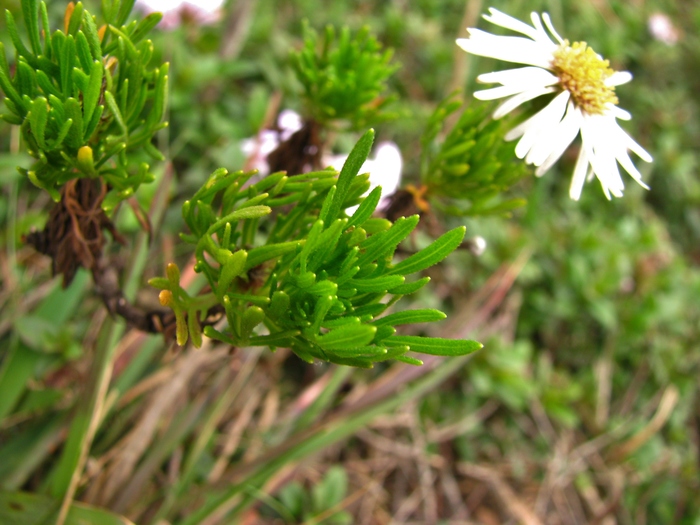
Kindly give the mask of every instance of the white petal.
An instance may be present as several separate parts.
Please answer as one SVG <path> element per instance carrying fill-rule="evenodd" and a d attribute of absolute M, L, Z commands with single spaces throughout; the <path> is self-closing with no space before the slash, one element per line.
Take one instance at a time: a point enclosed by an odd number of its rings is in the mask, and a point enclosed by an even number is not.
<path fill-rule="evenodd" d="M 581 195 L 582 189 L 585 182 L 589 167 L 588 156 L 586 152 L 586 148 L 582 146 L 574 169 L 574 173 L 571 182 L 569 195 L 571 199 L 578 201 Z"/>
<path fill-rule="evenodd" d="M 399 185 L 401 179 L 402 165 L 402 160 L 401 153 L 397 145 L 392 142 L 385 142 L 379 144 L 376 150 L 374 172 L 370 172 L 370 180 L 371 186 L 382 186 L 382 196 L 390 195 L 395 192 Z"/>
<path fill-rule="evenodd" d="M 621 85 L 627 83 L 632 80 L 632 74 L 626 71 L 616 71 L 609 77 L 605 81 L 605 85 L 613 87 Z"/>
<path fill-rule="evenodd" d="M 525 85 L 526 87 L 539 85 L 540 86 L 549 86 L 559 82 L 559 78 L 546 70 L 539 67 L 528 66 L 528 67 L 510 69 L 494 72 L 482 74 L 477 77 L 477 81 L 484 83 L 499 83 L 503 85 L 512 84 Z"/>
<path fill-rule="evenodd" d="M 540 165 L 535 174 L 540 176 L 547 172 L 552 165 L 558 161 L 561 156 L 579 133 L 583 117 L 579 109 L 574 106 L 573 103 L 569 102 L 567 113 L 559 126 L 553 139 L 554 144 L 549 155 Z"/>
<path fill-rule="evenodd" d="M 640 185 L 647 190 L 650 189 L 648 185 L 641 180 L 641 174 L 634 165 L 628 154 L 626 152 L 619 152 L 616 156 L 617 160 L 626 172 Z"/>
<path fill-rule="evenodd" d="M 558 116 L 559 120 L 555 125 L 548 129 L 544 130 L 537 142 L 532 148 L 526 159 L 527 162 L 536 166 L 540 166 L 553 155 L 557 160 L 563 152 L 573 140 L 580 130 L 581 114 L 575 107 L 573 103 L 569 102 L 562 107 L 562 112 Z M 535 174 L 539 176 L 545 173 L 548 169 L 538 169 Z M 563 114 L 566 109 L 566 115 Z"/>
<path fill-rule="evenodd" d="M 538 41 L 543 42 L 555 44 L 543 26 L 540 17 L 536 12 L 531 12 L 531 20 L 533 24 L 537 30 L 538 34 Z M 563 43 L 560 40 L 559 44 Z"/>
<path fill-rule="evenodd" d="M 612 104 L 608 104 L 606 109 L 606 113 L 615 117 L 622 120 L 631 120 L 632 117 L 630 113 L 623 109 L 616 106 Z"/>
<path fill-rule="evenodd" d="M 603 116 L 585 116 L 581 131 L 583 143 L 589 148 L 590 161 L 594 172 L 607 194 L 608 192 L 617 197 L 621 197 L 624 184 L 620 175 L 614 152 L 620 145 L 615 129 L 609 125 L 610 121 Z"/>
<path fill-rule="evenodd" d="M 493 100 L 508 97 L 522 92 L 523 88 L 521 86 L 513 85 L 508 86 L 501 86 L 494 88 L 474 92 L 474 97 L 479 100 Z"/>
<path fill-rule="evenodd" d="M 542 67 L 546 69 L 550 66 L 556 46 L 552 44 L 547 46 L 522 37 L 495 36 L 477 29 L 470 29 L 470 39 L 457 39 L 457 44 L 467 52 L 480 56 L 488 57 L 509 62 L 519 63 Z"/>
<path fill-rule="evenodd" d="M 652 156 L 640 145 L 635 141 L 628 135 L 623 132 L 627 139 L 626 146 L 630 150 L 640 157 L 644 161 L 648 163 L 652 162 L 653 160 Z"/>
<path fill-rule="evenodd" d="M 554 28 L 550 18 L 549 14 L 545 12 L 545 13 L 541 14 L 545 24 L 550 33 L 555 37 L 559 44 L 563 44 L 565 42 Z"/>
<path fill-rule="evenodd" d="M 515 152 L 519 159 L 528 154 L 542 134 L 553 128 L 560 122 L 565 110 L 570 95 L 566 90 L 556 97 L 543 109 L 535 115 L 506 134 L 505 139 L 510 140 L 522 135 L 522 137 L 516 146 Z"/>
<path fill-rule="evenodd" d="M 605 196 L 609 201 L 612 200 L 609 188 L 601 181 L 599 179 L 599 183 L 600 183 L 603 190 Z"/>
<path fill-rule="evenodd" d="M 528 36 L 533 40 L 537 40 L 540 35 L 538 33 L 536 29 L 519 20 L 493 8 L 489 8 L 490 15 L 484 15 L 483 18 L 491 23 Z"/>
<path fill-rule="evenodd" d="M 534 88 L 528 91 L 525 91 L 508 99 L 495 110 L 492 118 L 497 119 L 501 118 L 525 102 L 545 94 L 554 92 L 555 88 L 550 87 L 544 88 Z"/>

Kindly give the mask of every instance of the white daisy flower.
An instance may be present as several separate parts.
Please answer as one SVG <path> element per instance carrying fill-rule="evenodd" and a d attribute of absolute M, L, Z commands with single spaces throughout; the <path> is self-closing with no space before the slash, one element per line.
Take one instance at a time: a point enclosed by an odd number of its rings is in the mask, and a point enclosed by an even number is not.
<path fill-rule="evenodd" d="M 221 19 L 224 0 L 136 0 L 135 7 L 147 13 L 160 12 L 164 15 L 158 26 L 162 29 L 170 30 L 180 26 L 185 19 L 191 20 L 201 25 L 208 25 L 216 23 Z"/>
<path fill-rule="evenodd" d="M 482 101 L 509 97 L 494 112 L 494 118 L 501 118 L 525 102 L 546 94 L 556 94 L 553 100 L 542 110 L 506 134 L 506 140 L 520 139 L 515 150 L 518 157 L 537 167 L 536 175 L 541 176 L 557 161 L 580 132 L 582 139 L 582 147 L 575 167 L 570 189 L 570 198 L 579 200 L 584 181 L 597 177 L 607 198 L 622 196 L 624 186 L 617 164 L 621 165 L 641 186 L 648 189 L 628 154 L 628 149 L 648 163 L 653 158 L 618 125 L 617 119 L 629 120 L 632 115 L 617 106 L 615 87 L 630 81 L 633 76 L 628 72 L 616 72 L 609 68 L 609 62 L 598 55 L 584 42 L 571 43 L 562 39 L 553 27 L 548 14 L 531 13 L 532 26 L 492 8 L 484 18 L 494 24 L 525 36 L 498 36 L 473 28 L 468 29 L 470 38 L 457 40 L 457 44 L 466 51 L 473 54 L 526 65 L 525 67 L 483 74 L 476 79 L 481 82 L 502 84 L 498 87 L 475 92 L 474 96 Z"/>

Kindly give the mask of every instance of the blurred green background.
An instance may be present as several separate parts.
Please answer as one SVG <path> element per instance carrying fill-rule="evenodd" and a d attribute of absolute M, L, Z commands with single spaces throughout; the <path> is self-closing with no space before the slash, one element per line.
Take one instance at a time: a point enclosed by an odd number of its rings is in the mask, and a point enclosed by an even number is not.
<path fill-rule="evenodd" d="M 479 258 L 465 251 L 453 254 L 433 276 L 433 287 L 414 298 L 416 304 L 446 309 L 469 334 L 450 324 L 438 335 L 474 337 L 486 347 L 432 392 L 406 403 L 342 442 L 322 447 L 323 453 L 286 471 L 248 497 L 252 502 L 231 519 L 249 523 L 434 523 L 543 523 L 700 524 L 700 347 L 700 181 L 698 174 L 700 132 L 700 5 L 692 0 L 592 1 L 495 1 L 492 6 L 526 21 L 531 10 L 549 12 L 559 33 L 572 41 L 584 40 L 619 69 L 631 71 L 635 80 L 617 89 L 620 105 L 634 116 L 622 126 L 654 156 L 654 164 L 638 166 L 652 190 L 641 189 L 627 176 L 625 197 L 609 203 L 595 183 L 586 185 L 580 203 L 567 198 L 576 146 L 543 178 L 528 177 L 510 192 L 528 202 L 509 217 L 440 218 L 445 228 L 466 224 L 468 237 L 483 236 L 488 248 Z M 289 52 L 300 47 L 302 19 L 318 30 L 328 25 L 368 26 L 402 66 L 389 82 L 399 118 L 376 126 L 378 140 L 394 140 L 404 154 L 403 183 L 418 182 L 420 135 L 430 113 L 455 89 L 464 89 L 469 105 L 477 74 L 508 66 L 466 55 L 454 43 L 468 25 L 494 30 L 478 18 L 490 5 L 452 0 L 403 1 L 238 0 L 226 3 L 221 21 L 203 27 L 194 22 L 154 33 L 155 59 L 171 62 L 170 125 L 157 139 L 172 164 L 173 183 L 144 186 L 137 197 L 146 210 L 157 193 L 168 192 L 169 204 L 162 227 L 154 236 L 144 276 L 159 275 L 168 261 L 185 257 L 175 235 L 184 228 L 179 208 L 215 168 L 241 169 L 247 161 L 240 144 L 270 123 L 269 112 L 286 108 L 301 110 L 298 85 L 289 66 Z M 186 412 L 227 392 L 229 377 L 202 363 L 171 403 L 192 418 L 182 428 L 168 412 L 147 439 L 128 477 L 138 478 L 143 494 L 102 497 L 95 483 L 109 484 L 109 470 L 158 390 L 128 390 L 189 357 L 164 347 L 161 339 L 126 333 L 112 385 L 119 394 L 109 419 L 98 432 L 79 498 L 150 524 L 162 499 L 192 489 L 197 498 L 183 498 L 167 516 L 170 523 L 186 523 L 188 513 L 226 484 L 211 472 L 233 431 L 239 440 L 225 450 L 231 466 L 246 464 L 287 439 L 307 386 L 318 385 L 332 398 L 305 425 L 333 413 L 345 394 L 392 375 L 385 369 L 337 373 L 332 367 L 306 365 L 283 353 L 255 356 L 260 381 L 244 383 L 202 444 L 197 441 L 208 412 Z M 0 396 L 0 488 L 42 492 L 92 356 L 90 349 L 106 316 L 84 273 L 64 292 L 50 275 L 49 262 L 22 244 L 21 236 L 45 223 L 50 201 L 14 170 L 29 160 L 19 152 L 17 131 L 0 122 L 0 360 L 19 349 L 27 355 L 26 374 Z M 203 447 L 189 480 L 178 478 L 178 461 L 195 445 Z M 649 21 L 662 12 L 673 30 L 667 42 L 654 36 Z M 120 230 L 136 235 L 139 223 L 125 206 L 117 217 Z M 335 148 L 346 153 L 359 135 L 340 132 Z M 51 17 L 61 21 L 64 2 L 50 2 Z M 7 0 L 2 5 L 19 15 L 19 1 Z M 141 301 L 154 301 L 155 293 L 144 286 Z M 244 367 L 251 361 L 237 356 L 230 367 Z M 181 481 L 180 492 L 167 492 Z M 250 421 L 239 430 L 235 421 Z"/>

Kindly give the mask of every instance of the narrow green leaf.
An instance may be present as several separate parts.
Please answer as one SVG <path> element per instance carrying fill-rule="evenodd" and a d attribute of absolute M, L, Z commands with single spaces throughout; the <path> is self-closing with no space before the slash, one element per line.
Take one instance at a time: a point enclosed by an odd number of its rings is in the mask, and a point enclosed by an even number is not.
<path fill-rule="evenodd" d="M 382 218 L 369 218 L 362 223 L 362 228 L 368 233 L 366 234 L 372 235 L 388 230 L 392 226 L 392 222 L 386 219 Z"/>
<path fill-rule="evenodd" d="M 259 265 L 266 261 L 276 258 L 296 250 L 302 243 L 298 241 L 289 241 L 291 242 L 280 243 L 254 248 L 249 251 L 246 263 L 246 271 Z"/>
<path fill-rule="evenodd" d="M 249 338 L 254 328 L 264 321 L 265 315 L 263 309 L 258 306 L 250 306 L 245 311 L 242 317 L 241 324 L 241 336 L 244 340 Z"/>
<path fill-rule="evenodd" d="M 302 274 L 307 271 L 306 265 L 308 258 L 315 246 L 320 235 L 324 228 L 324 220 L 319 219 L 314 222 L 308 234 L 304 246 L 299 255 L 299 262 Z"/>
<path fill-rule="evenodd" d="M 71 97 L 66 100 L 64 104 L 64 108 L 67 119 L 72 120 L 72 125 L 66 137 L 65 142 L 72 148 L 77 149 L 83 145 L 83 119 L 80 104 L 76 99 Z"/>
<path fill-rule="evenodd" d="M 195 348 L 200 348 L 202 345 L 202 328 L 198 318 L 198 312 L 194 309 L 188 310 L 187 319 L 187 325 L 189 333 L 190 339 L 192 343 Z"/>
<path fill-rule="evenodd" d="M 362 226 L 373 214 L 381 198 L 381 187 L 376 187 L 363 201 L 352 216 L 346 228 L 349 228 L 355 226 Z"/>
<path fill-rule="evenodd" d="M 275 291 L 272 295 L 268 309 L 268 314 L 273 320 L 277 320 L 289 316 L 289 308 L 291 299 L 287 293 L 283 291 Z"/>
<path fill-rule="evenodd" d="M 168 73 L 169 66 L 167 62 L 158 69 L 158 74 L 153 91 L 154 91 L 154 96 L 152 104 L 152 108 L 147 118 L 146 125 L 147 128 L 151 128 L 160 122 L 164 114 L 167 103 Z"/>
<path fill-rule="evenodd" d="M 42 150 L 46 150 L 45 134 L 48 117 L 48 103 L 46 98 L 42 97 L 38 97 L 32 102 L 30 112 L 28 116 L 29 118 L 32 134 L 37 143 Z"/>
<path fill-rule="evenodd" d="M 408 310 L 394 313 L 373 321 L 374 326 L 378 326 L 389 325 L 393 326 L 409 324 L 440 321 L 446 318 L 446 315 L 441 311 L 434 309 L 417 309 L 413 310 Z"/>
<path fill-rule="evenodd" d="M 410 217 L 401 217 L 394 223 L 390 229 L 370 237 L 360 245 L 361 250 L 365 250 L 361 254 L 358 260 L 358 265 L 362 267 L 368 263 L 375 261 L 379 257 L 395 250 L 396 246 L 408 236 L 415 228 L 419 221 L 419 215 L 414 215 Z"/>
<path fill-rule="evenodd" d="M 218 220 L 207 229 L 207 234 L 211 235 L 221 228 L 225 227 L 226 223 L 242 220 L 259 218 L 269 214 L 272 211 L 270 207 L 266 206 L 252 206 L 239 209 L 225 216 Z"/>
<path fill-rule="evenodd" d="M 466 228 L 463 226 L 454 229 L 446 233 L 433 242 L 431 245 L 412 255 L 389 270 L 388 274 L 400 274 L 405 275 L 420 271 L 430 267 L 436 264 L 444 259 L 461 244 Z"/>
<path fill-rule="evenodd" d="M 288 347 L 291 346 L 290 340 L 301 333 L 297 330 L 290 330 L 286 331 L 278 332 L 269 335 L 252 337 L 248 340 L 248 344 L 255 346 Z"/>
<path fill-rule="evenodd" d="M 415 366 L 421 366 L 423 365 L 423 361 L 408 356 L 402 355 L 395 358 L 398 361 L 407 364 Z"/>
<path fill-rule="evenodd" d="M 387 353 L 382 356 L 375 359 L 376 362 L 383 362 L 388 360 L 397 359 L 404 354 L 410 350 L 408 346 L 393 346 L 387 349 Z"/>
<path fill-rule="evenodd" d="M 314 310 L 312 332 L 317 333 L 322 325 L 328 312 L 333 305 L 335 298 L 331 295 L 326 295 L 318 298 Z M 359 320 L 357 318 L 353 318 Z"/>
<path fill-rule="evenodd" d="M 148 280 L 148 284 L 153 287 L 162 290 L 171 288 L 171 284 L 168 278 L 162 277 L 155 277 Z"/>
<path fill-rule="evenodd" d="M 84 92 L 88 89 L 89 77 L 81 68 L 75 67 L 72 72 L 73 82 L 77 88 L 79 92 Z M 76 97 L 81 97 L 83 93 L 76 93 Z"/>
<path fill-rule="evenodd" d="M 316 248 L 309 258 L 308 266 L 311 271 L 314 271 L 321 267 L 325 260 L 333 251 L 337 245 L 343 230 L 346 229 L 347 219 L 336 219 L 328 228 L 319 235 Z"/>
<path fill-rule="evenodd" d="M 373 368 L 373 361 L 368 358 L 360 357 L 342 357 L 332 354 L 327 355 L 327 360 L 332 363 L 350 367 L 369 369 Z"/>
<path fill-rule="evenodd" d="M 328 320 L 324 320 L 321 325 L 323 328 L 332 329 L 339 328 L 346 325 L 355 325 L 359 326 L 361 323 L 360 317 L 350 316 L 344 316 L 339 318 Z"/>
<path fill-rule="evenodd" d="M 103 17 L 108 24 L 116 25 L 114 21 L 115 13 L 117 6 L 119 0 L 101 0 L 101 12 Z"/>
<path fill-rule="evenodd" d="M 354 348 L 337 348 L 332 351 L 333 355 L 344 358 L 367 357 L 371 358 L 372 361 L 380 359 L 388 353 L 385 347 L 373 345 L 367 345 Z"/>
<path fill-rule="evenodd" d="M 19 94 L 14 87 L 12 83 L 9 67 L 7 61 L 3 44 L 0 41 L 0 88 L 5 93 L 6 97 L 13 102 L 17 110 L 23 110 L 24 106 L 23 102 Z"/>
<path fill-rule="evenodd" d="M 100 98 L 103 76 L 103 66 L 101 60 L 96 60 L 92 63 L 87 88 L 83 95 L 83 102 L 84 124 L 86 127 L 91 120 Z"/>
<path fill-rule="evenodd" d="M 329 217 L 329 215 L 334 198 L 337 189 L 336 185 L 330 188 L 324 200 L 320 211 L 318 216 L 320 221 L 324 222 L 332 222 L 333 218 Z"/>
<path fill-rule="evenodd" d="M 54 202 L 58 202 L 61 200 L 61 196 L 59 192 L 56 188 L 53 183 L 46 183 L 40 180 L 39 179 L 36 172 L 31 170 L 25 171 L 30 181 L 37 187 L 46 190 L 49 194 Z"/>
<path fill-rule="evenodd" d="M 312 272 L 307 271 L 294 275 L 295 274 L 290 275 L 290 279 L 300 288 L 305 289 L 310 288 L 316 281 L 316 274 Z"/>
<path fill-rule="evenodd" d="M 57 56 L 61 59 L 59 60 L 61 83 L 61 87 L 64 97 L 70 97 L 73 93 L 73 73 L 76 55 L 76 47 L 74 37 L 70 35 L 64 38 L 60 31 L 55 33 L 54 38 L 54 45 L 61 42 L 58 46 L 60 50 L 60 55 L 57 51 Z"/>
<path fill-rule="evenodd" d="M 361 279 L 350 279 L 347 284 L 347 286 L 354 288 L 360 293 L 377 292 L 385 292 L 390 289 L 401 285 L 404 281 L 403 276 L 388 275 L 375 278 Z M 396 279 L 396 277 L 400 277 L 403 279 Z"/>
<path fill-rule="evenodd" d="M 36 74 L 35 69 L 30 66 L 22 57 L 17 63 L 16 80 L 19 88 L 19 92 L 26 103 L 22 105 L 26 107 L 28 106 L 28 101 L 25 101 L 25 97 L 32 99 L 36 96 L 37 92 Z"/>
<path fill-rule="evenodd" d="M 119 5 L 119 9 L 116 20 L 114 20 L 114 26 L 121 27 L 125 23 L 134 6 L 135 0 L 120 0 Z"/>
<path fill-rule="evenodd" d="M 74 7 L 68 26 L 68 34 L 74 36 L 79 29 L 83 18 L 84 7 L 82 2 L 77 2 Z"/>
<path fill-rule="evenodd" d="M 12 14 L 8 9 L 5 12 L 7 29 L 16 51 L 18 55 L 22 56 L 28 59 L 34 58 L 30 51 L 26 48 L 19 35 L 17 28 L 16 23 Z"/>
<path fill-rule="evenodd" d="M 397 330 L 392 326 L 384 325 L 382 326 L 378 326 L 373 342 L 375 344 L 381 344 L 383 340 L 395 334 Z"/>
<path fill-rule="evenodd" d="M 330 296 L 335 297 L 338 291 L 338 287 L 336 283 L 328 280 L 322 280 L 315 283 L 311 286 L 305 289 L 305 292 L 312 295 L 320 297 L 325 297 Z"/>
<path fill-rule="evenodd" d="M 89 73 L 90 72 L 93 59 L 89 44 L 87 38 L 83 32 L 79 31 L 75 38 L 76 51 L 80 66 L 85 73 Z"/>
<path fill-rule="evenodd" d="M 22 0 L 21 5 L 26 28 L 29 34 L 30 44 L 35 57 L 41 55 L 42 53 L 39 36 L 40 32 L 39 25 L 39 20 L 38 5 L 36 0 Z"/>
<path fill-rule="evenodd" d="M 139 22 L 130 36 L 133 43 L 136 44 L 142 40 L 161 20 L 163 16 L 163 14 L 159 12 L 155 12 L 148 15 Z"/>
<path fill-rule="evenodd" d="M 365 316 L 374 317 L 381 314 L 388 308 L 388 304 L 379 303 L 374 304 L 367 304 L 354 308 L 352 314 L 361 317 Z"/>
<path fill-rule="evenodd" d="M 208 325 L 203 328 L 203 334 L 211 339 L 216 340 L 235 346 L 238 344 L 238 341 L 232 337 L 216 330 L 213 326 Z"/>
<path fill-rule="evenodd" d="M 14 113 L 8 114 L 0 114 L 0 119 L 1 119 L 6 122 L 13 125 L 21 125 L 24 121 L 23 119 L 18 116 L 13 112 Z M 10 99 L 6 99 L 6 103 L 8 100 Z"/>
<path fill-rule="evenodd" d="M 102 53 L 100 40 L 94 18 L 86 11 L 83 12 L 83 23 L 82 28 L 86 35 L 92 56 L 92 60 L 102 60 Z"/>
<path fill-rule="evenodd" d="M 342 205 L 346 198 L 351 185 L 369 154 L 374 138 L 374 130 L 370 129 L 362 136 L 350 153 L 338 177 L 336 188 L 336 192 L 328 213 L 328 217 L 332 220 L 338 217 L 341 210 Z"/>
<path fill-rule="evenodd" d="M 425 276 L 417 281 L 403 284 L 387 291 L 390 293 L 396 295 L 408 295 L 414 293 L 426 285 L 430 281 L 430 277 Z"/>
<path fill-rule="evenodd" d="M 45 2 L 41 0 L 40 5 L 40 14 L 42 23 L 44 39 L 44 55 L 49 59 L 53 58 L 53 52 L 51 44 L 52 43 L 50 35 L 51 35 L 51 29 L 49 23 L 48 9 Z"/>
<path fill-rule="evenodd" d="M 128 130 L 127 128 L 120 110 L 113 96 L 108 90 L 104 92 L 105 101 L 114 118 L 122 132 L 125 140 L 128 134 Z"/>
<path fill-rule="evenodd" d="M 248 253 L 244 250 L 238 250 L 230 256 L 222 266 L 218 282 L 217 291 L 222 296 L 229 288 L 234 279 L 239 276 L 244 272 Z"/>
<path fill-rule="evenodd" d="M 373 339 L 377 329 L 376 327 L 368 325 L 362 325 L 358 326 L 352 325 L 348 325 L 331 331 L 328 334 L 316 337 L 316 343 L 325 350 L 332 351 L 357 348 L 368 345 Z"/>
<path fill-rule="evenodd" d="M 36 74 L 37 83 L 46 96 L 50 95 L 54 95 L 56 97 L 61 97 L 61 93 L 59 89 L 52 82 L 44 71 L 38 70 Z"/>
<path fill-rule="evenodd" d="M 440 338 L 400 335 L 387 338 L 383 342 L 386 346 L 403 345 L 409 346 L 411 351 L 425 354 L 452 357 L 470 354 L 482 348 L 482 344 L 476 341 L 470 340 L 457 340 Z"/>
<path fill-rule="evenodd" d="M 49 149 L 56 149 L 60 148 L 67 136 L 73 123 L 72 119 L 67 119 L 63 124 L 58 132 L 56 139 L 49 144 Z"/>

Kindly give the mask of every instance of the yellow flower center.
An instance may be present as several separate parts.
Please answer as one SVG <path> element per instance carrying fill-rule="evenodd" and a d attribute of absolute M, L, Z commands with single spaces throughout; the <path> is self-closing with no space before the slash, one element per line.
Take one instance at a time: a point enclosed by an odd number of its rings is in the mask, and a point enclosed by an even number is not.
<path fill-rule="evenodd" d="M 614 87 L 605 85 L 605 80 L 615 72 L 609 67 L 609 61 L 601 59 L 585 42 L 574 42 L 571 46 L 567 40 L 555 51 L 552 66 L 554 73 L 559 77 L 561 86 L 569 92 L 575 105 L 588 114 L 602 114 L 607 103 L 617 104 L 618 100 L 615 94 Z"/>

